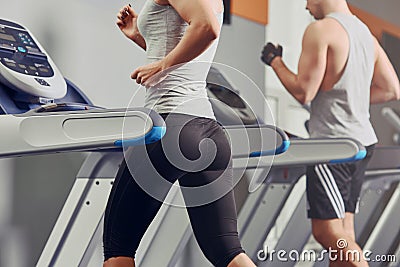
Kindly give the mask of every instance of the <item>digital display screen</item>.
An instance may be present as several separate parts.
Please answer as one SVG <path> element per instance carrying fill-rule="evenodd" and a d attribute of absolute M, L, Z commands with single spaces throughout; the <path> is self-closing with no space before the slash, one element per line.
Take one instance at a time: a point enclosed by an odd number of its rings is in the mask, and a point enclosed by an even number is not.
<path fill-rule="evenodd" d="M 0 33 L 0 39 L 7 40 L 9 41 L 16 42 L 16 40 L 12 35 Z"/>

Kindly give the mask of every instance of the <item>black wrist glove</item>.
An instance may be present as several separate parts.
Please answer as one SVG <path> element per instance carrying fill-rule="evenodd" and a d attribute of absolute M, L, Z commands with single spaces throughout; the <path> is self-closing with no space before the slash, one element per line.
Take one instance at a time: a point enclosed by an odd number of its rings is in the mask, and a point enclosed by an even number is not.
<path fill-rule="evenodd" d="M 279 45 L 275 46 L 275 45 L 269 42 L 264 46 L 261 57 L 261 59 L 264 63 L 270 66 L 271 66 L 271 63 L 275 57 L 280 56 L 278 57 L 282 57 L 282 53 L 283 49 L 281 45 Z"/>

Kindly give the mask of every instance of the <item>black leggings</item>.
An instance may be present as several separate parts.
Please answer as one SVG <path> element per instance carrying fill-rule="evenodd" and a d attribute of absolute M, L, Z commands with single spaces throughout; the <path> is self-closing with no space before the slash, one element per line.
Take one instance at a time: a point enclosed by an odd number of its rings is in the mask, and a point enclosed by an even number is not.
<path fill-rule="evenodd" d="M 167 131 L 162 141 L 149 145 L 136 147 L 129 150 L 120 168 L 114 183 L 108 202 L 105 214 L 103 242 L 105 260 L 118 256 L 133 257 L 145 232 L 160 208 L 172 184 L 178 179 L 180 185 L 194 234 L 199 245 L 207 259 L 215 266 L 227 266 L 234 257 L 243 252 L 238 236 L 237 227 L 237 217 L 233 191 L 230 145 L 222 128 L 212 119 L 195 117 L 181 114 L 163 114 L 167 127 Z"/>

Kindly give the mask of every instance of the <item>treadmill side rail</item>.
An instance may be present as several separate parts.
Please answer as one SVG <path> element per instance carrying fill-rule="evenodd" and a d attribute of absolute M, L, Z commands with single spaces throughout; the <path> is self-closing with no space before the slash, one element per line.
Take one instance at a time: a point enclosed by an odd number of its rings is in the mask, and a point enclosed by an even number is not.
<path fill-rule="evenodd" d="M 139 108 L 135 109 L 122 110 L 118 109 L 114 110 L 80 111 L 68 112 L 54 112 L 38 114 L 34 114 L 30 116 L 18 115 L 3 115 L 0 121 L 0 128 L 3 129 L 0 134 L 0 157 L 7 157 L 70 151 L 80 151 L 113 148 L 124 146 L 129 146 L 143 144 L 156 141 L 162 138 L 165 133 L 165 126 L 160 121 L 161 117 L 148 110 Z M 157 121 L 157 125 L 154 125 L 154 121 Z"/>

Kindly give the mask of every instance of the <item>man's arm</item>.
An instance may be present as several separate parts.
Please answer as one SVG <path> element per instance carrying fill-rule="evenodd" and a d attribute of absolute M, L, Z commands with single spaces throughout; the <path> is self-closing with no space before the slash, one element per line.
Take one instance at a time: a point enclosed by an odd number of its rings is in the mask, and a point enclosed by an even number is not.
<path fill-rule="evenodd" d="M 395 71 L 392 65 L 383 49 L 374 37 L 375 47 L 375 65 L 372 82 L 370 90 L 370 103 L 372 104 L 381 103 L 392 100 L 400 100 L 400 94 L 399 81 Z"/>
<path fill-rule="evenodd" d="M 298 73 L 297 75 L 290 71 L 284 63 L 281 57 L 277 57 L 272 60 L 271 65 L 273 69 L 284 86 L 295 99 L 302 104 L 306 104 L 314 98 L 319 89 L 323 79 L 326 67 L 328 45 L 326 41 L 323 37 L 323 29 L 320 22 L 314 22 L 308 26 L 304 34 L 302 44 L 302 50 L 298 66 Z"/>

